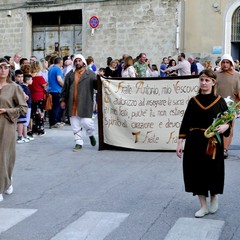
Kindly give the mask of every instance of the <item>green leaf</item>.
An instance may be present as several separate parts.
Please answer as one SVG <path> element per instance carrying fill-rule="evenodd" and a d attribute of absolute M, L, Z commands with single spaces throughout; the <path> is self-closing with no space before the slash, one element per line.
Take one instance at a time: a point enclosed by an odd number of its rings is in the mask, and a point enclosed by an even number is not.
<path fill-rule="evenodd" d="M 221 143 L 221 138 L 218 132 L 215 132 L 215 134 L 219 143 L 221 144 L 222 142 Z"/>

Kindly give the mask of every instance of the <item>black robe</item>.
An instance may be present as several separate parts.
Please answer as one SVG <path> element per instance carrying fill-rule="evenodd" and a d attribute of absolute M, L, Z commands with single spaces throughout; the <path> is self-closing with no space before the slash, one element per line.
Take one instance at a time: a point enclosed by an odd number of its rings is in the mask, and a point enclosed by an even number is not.
<path fill-rule="evenodd" d="M 221 143 L 218 142 L 216 146 L 216 155 L 214 160 L 212 156 L 206 154 L 206 151 L 209 139 L 204 136 L 204 130 L 208 128 L 212 123 L 213 119 L 217 117 L 218 113 L 224 112 L 228 109 L 225 101 L 222 97 L 217 97 L 212 94 L 206 95 L 199 94 L 195 98 L 191 98 L 189 102 L 183 118 L 179 133 L 179 138 L 186 139 L 183 158 L 183 173 L 186 192 L 191 192 L 195 195 L 204 195 L 208 198 L 208 191 L 212 195 L 223 193 L 224 183 L 224 174 L 223 135 L 221 135 Z M 224 134 L 224 136 L 228 136 L 230 132 L 230 127 Z"/>

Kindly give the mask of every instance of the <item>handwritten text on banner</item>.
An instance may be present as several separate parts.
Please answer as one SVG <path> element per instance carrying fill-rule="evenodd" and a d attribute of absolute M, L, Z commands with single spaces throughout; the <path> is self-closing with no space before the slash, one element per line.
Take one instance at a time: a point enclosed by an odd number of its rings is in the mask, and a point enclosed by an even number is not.
<path fill-rule="evenodd" d="M 104 143 L 115 146 L 133 149 L 150 150 L 175 150 L 180 126 L 188 102 L 191 97 L 197 94 L 199 87 L 199 81 L 197 78 L 168 80 L 143 80 L 139 79 L 133 80 L 122 80 L 106 79 L 102 78 L 103 91 L 102 92 L 102 102 Z"/>

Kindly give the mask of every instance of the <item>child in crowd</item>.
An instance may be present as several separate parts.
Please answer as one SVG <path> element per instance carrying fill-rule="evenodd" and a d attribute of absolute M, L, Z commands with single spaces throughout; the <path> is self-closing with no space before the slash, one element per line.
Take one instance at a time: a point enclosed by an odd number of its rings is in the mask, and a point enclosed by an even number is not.
<path fill-rule="evenodd" d="M 103 76 L 105 76 L 105 68 L 99 68 L 98 73 L 98 75 Z"/>
<path fill-rule="evenodd" d="M 23 71 L 21 70 L 16 70 L 15 73 L 15 81 L 16 83 L 21 85 L 23 82 Z"/>
<path fill-rule="evenodd" d="M 29 142 L 29 140 L 24 138 L 23 137 L 23 123 L 27 122 L 26 121 L 26 115 L 20 115 L 17 121 L 17 130 L 18 134 L 17 143 L 22 143 Z M 21 86 L 22 86 L 23 82 L 23 72 L 20 70 L 16 70 L 15 73 L 15 82 Z M 26 101 L 28 97 L 25 95 Z"/>
<path fill-rule="evenodd" d="M 28 110 L 26 115 L 25 116 L 21 115 L 18 120 L 17 124 L 18 134 L 17 143 L 26 143 L 35 139 L 32 137 L 27 135 L 27 128 L 29 124 L 30 120 L 31 112 L 31 95 L 28 86 L 32 84 L 32 76 L 29 74 L 25 74 L 23 77 L 23 82 L 21 85 L 26 96 L 26 100 L 28 105 Z"/>

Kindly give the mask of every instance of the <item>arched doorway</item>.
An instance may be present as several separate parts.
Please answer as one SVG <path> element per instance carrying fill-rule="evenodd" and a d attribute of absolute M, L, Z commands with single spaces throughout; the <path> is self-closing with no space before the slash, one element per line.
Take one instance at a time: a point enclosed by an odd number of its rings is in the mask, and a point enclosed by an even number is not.
<path fill-rule="evenodd" d="M 240 7 L 238 7 L 233 14 L 232 19 L 231 36 L 231 54 L 234 60 L 235 59 L 240 59 Z"/>
<path fill-rule="evenodd" d="M 237 15 L 240 13 L 240 2 L 237 0 L 229 7 L 229 8 L 226 13 L 225 20 L 225 29 L 224 48 L 224 53 L 227 53 L 232 55 L 233 57 L 233 59 L 240 59 L 240 38 L 239 33 L 240 35 L 240 28 L 239 30 L 240 24 L 240 22 L 238 22 L 240 19 Z M 236 39 L 238 38 L 239 40 L 237 41 Z M 238 25 L 238 30 L 237 28 Z"/>

